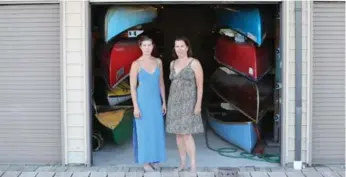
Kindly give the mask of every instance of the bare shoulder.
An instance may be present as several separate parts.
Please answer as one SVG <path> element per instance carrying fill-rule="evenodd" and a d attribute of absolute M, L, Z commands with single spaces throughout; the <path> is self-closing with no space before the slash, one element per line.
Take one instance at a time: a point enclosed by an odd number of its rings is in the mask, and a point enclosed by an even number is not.
<path fill-rule="evenodd" d="M 193 69 L 197 69 L 201 68 L 201 64 L 198 59 L 192 58 L 191 66 Z"/>
<path fill-rule="evenodd" d="M 170 63 L 170 67 L 172 67 L 174 62 L 176 61 L 174 60 L 173 59 Z"/>
<path fill-rule="evenodd" d="M 156 62 L 160 65 L 162 65 L 162 60 L 159 58 L 155 58 Z"/>
<path fill-rule="evenodd" d="M 139 62 L 140 58 L 132 62 L 131 67 L 133 69 L 137 69 L 139 65 Z"/>
<path fill-rule="evenodd" d="M 139 61 L 139 59 L 136 59 L 138 60 L 134 60 L 132 63 L 132 66 L 137 66 Z"/>

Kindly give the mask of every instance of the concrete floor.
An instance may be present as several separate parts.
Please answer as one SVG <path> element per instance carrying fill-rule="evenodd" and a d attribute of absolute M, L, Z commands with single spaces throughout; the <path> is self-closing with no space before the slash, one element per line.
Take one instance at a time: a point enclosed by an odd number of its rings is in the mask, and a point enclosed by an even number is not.
<path fill-rule="evenodd" d="M 247 159 L 241 158 L 231 158 L 222 156 L 215 152 L 207 148 L 205 140 L 204 134 L 194 135 L 197 149 L 197 165 L 200 167 L 223 167 L 227 166 L 238 167 L 245 166 L 268 167 L 278 167 L 280 164 L 266 162 Z M 138 166 L 134 161 L 132 145 L 132 140 L 129 140 L 128 142 L 120 146 L 117 146 L 111 143 L 105 143 L 103 147 L 98 151 L 93 153 L 93 164 L 96 166 L 102 166 L 106 165 L 130 167 L 134 167 Z M 179 157 L 174 135 L 167 134 L 166 138 L 167 144 L 167 156 L 168 158 L 166 162 L 161 164 L 162 166 L 169 167 L 175 167 L 179 165 Z M 218 137 L 212 132 L 208 132 L 209 145 L 216 149 L 218 148 L 233 147 L 228 143 L 222 140 Z M 279 149 L 278 147 L 274 148 L 265 148 L 266 153 L 277 154 Z M 231 155 L 236 155 L 240 153 L 240 149 L 238 152 Z"/>

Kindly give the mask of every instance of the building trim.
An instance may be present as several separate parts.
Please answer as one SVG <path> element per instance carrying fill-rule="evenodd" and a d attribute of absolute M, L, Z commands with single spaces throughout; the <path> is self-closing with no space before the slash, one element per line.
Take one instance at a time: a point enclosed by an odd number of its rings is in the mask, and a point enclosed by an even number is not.
<path fill-rule="evenodd" d="M 289 30 L 288 32 L 289 26 L 289 2 L 287 1 L 283 1 L 281 7 L 281 30 L 280 28 L 282 39 L 284 40 L 280 40 L 281 46 L 281 60 L 283 61 L 282 72 L 282 93 L 281 120 L 281 154 L 281 165 L 284 166 L 287 164 L 288 146 L 287 148 L 289 137 L 287 136 L 288 134 L 288 129 L 287 127 L 288 123 L 287 118 L 289 117 L 288 112 L 288 95 L 289 89 L 288 91 L 289 63 Z"/>
<path fill-rule="evenodd" d="M 62 70 L 61 79 L 61 117 L 62 125 L 63 127 L 61 132 L 62 140 L 62 152 L 63 150 L 62 157 L 62 163 L 64 164 L 68 164 L 68 146 L 67 148 L 68 142 L 68 138 L 67 111 L 67 103 L 66 105 L 67 97 L 67 91 L 66 93 L 67 87 L 67 82 L 66 78 L 67 74 L 67 67 L 66 69 L 67 62 L 67 58 L 66 39 L 65 41 L 66 33 L 66 29 L 65 25 L 66 21 L 66 10 L 65 3 L 61 1 L 60 6 L 60 30 L 61 37 L 60 35 L 61 43 L 61 52 L 62 50 L 61 57 L 61 72 Z"/>
<path fill-rule="evenodd" d="M 307 16 L 308 16 L 307 23 L 308 21 L 307 30 L 308 31 L 307 38 L 307 50 L 308 48 L 307 55 L 307 61 L 308 59 L 307 66 L 308 70 L 307 83 L 308 88 L 307 101 L 307 126 L 308 124 L 307 131 L 307 160 L 307 165 L 311 166 L 312 164 L 312 125 L 313 97 L 313 85 L 312 87 L 313 79 L 313 71 L 312 67 L 313 57 L 313 44 L 312 46 L 313 40 L 313 15 L 314 9 L 313 11 L 314 5 L 314 1 L 309 1 Z"/>
<path fill-rule="evenodd" d="M 83 46 L 85 50 L 84 55 L 85 61 L 84 65 L 86 69 L 84 72 L 85 74 L 84 78 L 85 80 L 85 84 L 84 88 L 86 101 L 85 108 L 85 117 L 88 119 L 84 122 L 86 123 L 85 127 L 86 139 L 86 158 L 85 156 L 87 166 L 91 166 L 92 164 L 92 132 L 92 121 L 91 114 L 92 116 L 91 105 L 92 101 L 91 100 L 92 96 L 91 95 L 92 86 L 91 88 L 92 77 L 91 73 L 90 75 L 92 61 L 91 63 L 92 56 L 91 43 L 92 43 L 91 22 L 91 11 L 90 9 L 91 7 L 89 2 L 83 2 L 84 13 L 82 18 L 86 18 L 84 20 L 85 29 L 84 27 L 84 36 L 85 38 Z"/>
<path fill-rule="evenodd" d="M 295 8 L 295 153 L 294 162 L 295 164 L 297 163 L 301 164 L 302 159 L 301 155 L 302 147 L 302 141 L 301 143 L 302 137 L 302 2 L 300 1 L 296 1 L 294 2 Z M 295 165 L 295 168 L 302 168 L 300 164 L 299 167 Z"/>

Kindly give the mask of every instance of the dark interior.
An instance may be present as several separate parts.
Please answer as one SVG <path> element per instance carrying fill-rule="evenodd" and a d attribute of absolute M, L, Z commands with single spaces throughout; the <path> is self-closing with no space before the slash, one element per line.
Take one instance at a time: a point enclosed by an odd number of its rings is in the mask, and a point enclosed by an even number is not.
<path fill-rule="evenodd" d="M 187 5 L 153 5 L 160 9 L 157 21 L 153 24 L 155 27 L 155 32 L 148 35 L 154 38 L 154 42 L 156 43 L 158 52 L 157 56 L 161 57 L 164 65 L 164 71 L 166 86 L 166 95 L 168 96 L 169 87 L 170 82 L 168 77 L 169 73 L 169 64 L 172 60 L 172 51 L 175 37 L 182 35 L 187 37 L 190 41 L 192 46 L 193 56 L 201 62 L 204 72 L 204 83 L 205 87 L 204 92 L 204 102 L 213 100 L 217 100 L 216 96 L 209 87 L 208 81 L 213 73 L 219 65 L 217 63 L 213 58 L 215 41 L 218 35 L 215 26 L 215 14 L 212 8 L 218 5 Z M 99 66 L 98 59 L 99 52 L 104 46 L 104 20 L 107 8 L 111 5 L 94 5 L 92 8 L 92 26 L 93 32 L 98 32 L 101 37 L 95 44 L 96 50 L 93 51 L 93 64 L 94 74 Z M 262 4 L 240 5 L 230 4 L 228 5 L 221 5 L 231 7 L 243 6 L 250 7 L 248 6 L 258 7 L 270 12 L 271 23 L 272 28 L 269 29 L 267 39 L 274 40 L 275 36 L 275 14 L 280 4 Z M 94 83 L 94 99 L 98 105 L 105 105 L 107 100 L 104 99 L 105 94 L 102 87 L 103 83 L 100 79 L 95 78 Z M 262 130 L 262 135 L 272 137 L 273 121 L 273 112 L 270 110 L 260 123 L 263 125 Z M 244 121 L 240 116 L 239 121 Z M 272 55 L 274 58 L 274 53 Z"/>

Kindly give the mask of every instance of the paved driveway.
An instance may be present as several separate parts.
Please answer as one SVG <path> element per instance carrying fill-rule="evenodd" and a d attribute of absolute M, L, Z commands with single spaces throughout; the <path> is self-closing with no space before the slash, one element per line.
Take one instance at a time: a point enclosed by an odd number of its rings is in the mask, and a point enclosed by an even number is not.
<path fill-rule="evenodd" d="M 228 168 L 199 168 L 197 174 L 187 172 L 174 172 L 172 168 L 167 168 L 163 167 L 159 172 L 150 172 L 144 173 L 143 169 L 141 168 L 111 167 L 113 166 L 97 167 L 71 166 L 45 166 L 27 165 L 23 166 L 17 165 L 0 165 L 0 177 L 233 177 L 228 172 L 232 172 L 232 170 Z M 345 166 L 328 166 L 323 167 L 311 167 L 300 170 L 296 170 L 289 168 L 266 168 L 244 167 L 233 169 L 238 173 L 238 177 L 345 177 Z"/>

